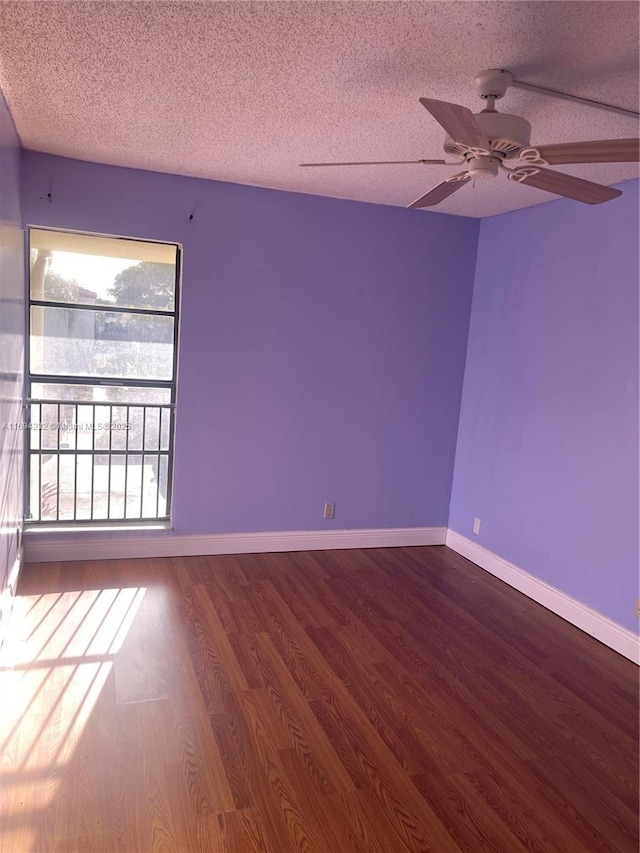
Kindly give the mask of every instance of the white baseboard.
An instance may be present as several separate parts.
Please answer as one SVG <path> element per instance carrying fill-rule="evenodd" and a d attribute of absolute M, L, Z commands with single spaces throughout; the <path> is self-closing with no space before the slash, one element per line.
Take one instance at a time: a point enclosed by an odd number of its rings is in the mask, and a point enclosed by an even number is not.
<path fill-rule="evenodd" d="M 69 535 L 51 534 L 41 531 L 26 531 L 24 536 L 25 562 L 44 562 L 119 559 L 275 552 L 430 545 L 445 545 L 446 527 L 426 527 L 421 528 L 367 529 L 312 531 L 296 531 L 195 535 L 191 536 L 177 535 L 159 531 L 154 535 L 127 535 L 109 538 L 95 534 L 89 539 L 78 532 L 72 540 Z"/>
<path fill-rule="evenodd" d="M 80 531 L 70 538 L 68 534 L 55 534 L 44 531 L 26 531 L 23 538 L 24 562 L 61 562 L 79 560 L 100 560 L 252 553 L 288 552 L 294 551 L 440 545 L 447 546 L 629 659 L 640 665 L 640 640 L 636 634 L 480 545 L 445 527 L 409 528 L 266 532 L 182 536 L 163 531 L 141 535 L 125 535 L 109 538 L 95 533 L 89 538 Z"/>
<path fill-rule="evenodd" d="M 629 630 L 558 589 L 534 576 L 484 547 L 449 529 L 446 536 L 446 545 L 450 548 L 566 620 L 635 663 L 640 665 L 640 639 L 637 634 Z"/>

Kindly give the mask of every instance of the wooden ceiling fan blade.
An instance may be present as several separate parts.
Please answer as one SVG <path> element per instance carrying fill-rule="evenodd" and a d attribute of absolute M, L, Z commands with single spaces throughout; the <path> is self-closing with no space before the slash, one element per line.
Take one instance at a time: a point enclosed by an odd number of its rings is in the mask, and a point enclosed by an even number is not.
<path fill-rule="evenodd" d="M 410 204 L 407 208 L 422 208 L 436 205 L 454 193 L 472 179 L 466 177 L 466 172 L 462 172 L 457 175 L 453 176 L 453 180 L 444 181 Z"/>
<path fill-rule="evenodd" d="M 367 161 L 345 162 L 334 162 L 306 163 L 298 164 L 302 167 L 346 166 L 353 166 L 388 165 L 411 164 L 438 165 L 458 165 L 458 163 L 449 162 L 439 159 L 430 160 L 426 159 L 403 161 Z"/>
<path fill-rule="evenodd" d="M 490 146 L 471 110 L 460 105 L 433 99 L 419 98 L 420 102 L 439 123 L 453 140 L 469 147 L 490 151 Z"/>
<path fill-rule="evenodd" d="M 636 138 L 604 140 L 535 146 L 541 157 L 550 165 L 593 163 L 640 162 L 640 139 Z"/>
<path fill-rule="evenodd" d="M 566 174 L 542 168 L 536 166 L 517 169 L 510 173 L 510 178 L 515 181 L 588 204 L 599 204 L 613 199 L 621 195 L 623 191 Z"/>

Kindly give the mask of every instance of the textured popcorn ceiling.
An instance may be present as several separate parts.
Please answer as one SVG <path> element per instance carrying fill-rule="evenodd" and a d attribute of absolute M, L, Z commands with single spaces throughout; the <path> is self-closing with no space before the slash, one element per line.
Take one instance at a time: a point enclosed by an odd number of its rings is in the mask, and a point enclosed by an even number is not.
<path fill-rule="evenodd" d="M 473 90 L 473 76 L 483 68 L 505 67 L 521 80 L 638 110 L 638 4 L 634 2 L 443 2 L 148 2 L 0 2 L 0 79 L 24 147 L 80 159 L 378 203 L 404 206 L 452 173 L 448 169 L 421 165 L 305 170 L 296 165 L 307 161 L 441 158 L 444 133 L 417 100 L 421 96 L 450 100 L 479 111 L 483 105 Z M 533 144 L 636 136 L 639 124 L 633 119 L 513 89 L 497 107 L 524 116 L 533 124 Z M 471 216 L 486 216 L 544 202 L 556 197 L 501 177 L 465 187 L 436 209 Z M 607 184 L 638 176 L 638 164 L 563 166 L 566 172 Z"/>

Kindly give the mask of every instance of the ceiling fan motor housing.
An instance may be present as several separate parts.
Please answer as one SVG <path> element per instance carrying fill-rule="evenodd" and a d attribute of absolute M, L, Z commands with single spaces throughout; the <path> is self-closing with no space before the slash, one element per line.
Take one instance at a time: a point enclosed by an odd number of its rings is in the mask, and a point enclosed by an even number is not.
<path fill-rule="evenodd" d="M 464 157 L 468 166 L 468 176 L 474 179 L 496 177 L 503 159 L 517 157 L 521 150 L 530 146 L 531 124 L 521 117 L 489 110 L 473 115 L 476 121 L 491 147 L 490 155 L 486 155 L 481 151 L 470 148 L 446 136 L 444 148 L 447 153 Z"/>
<path fill-rule="evenodd" d="M 474 113 L 474 117 L 490 144 L 492 153 L 502 159 L 515 157 L 521 149 L 530 147 L 531 126 L 528 121 L 518 116 L 492 111 Z M 444 144 L 445 152 L 454 156 L 467 158 L 480 153 L 471 150 L 466 146 L 455 141 L 447 135 Z"/>

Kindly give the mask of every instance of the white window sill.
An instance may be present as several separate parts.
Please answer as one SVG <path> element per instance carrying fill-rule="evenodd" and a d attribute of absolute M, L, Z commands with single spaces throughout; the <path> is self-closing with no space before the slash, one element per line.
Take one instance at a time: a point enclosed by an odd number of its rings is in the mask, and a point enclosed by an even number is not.
<path fill-rule="evenodd" d="M 173 527 L 171 521 L 161 522 L 153 522 L 133 524 L 105 523 L 86 524 L 80 523 L 63 525 L 55 524 L 44 524 L 38 523 L 30 524 L 27 520 L 24 525 L 24 536 L 31 536 L 55 534 L 82 533 L 127 532 L 172 531 Z"/>

